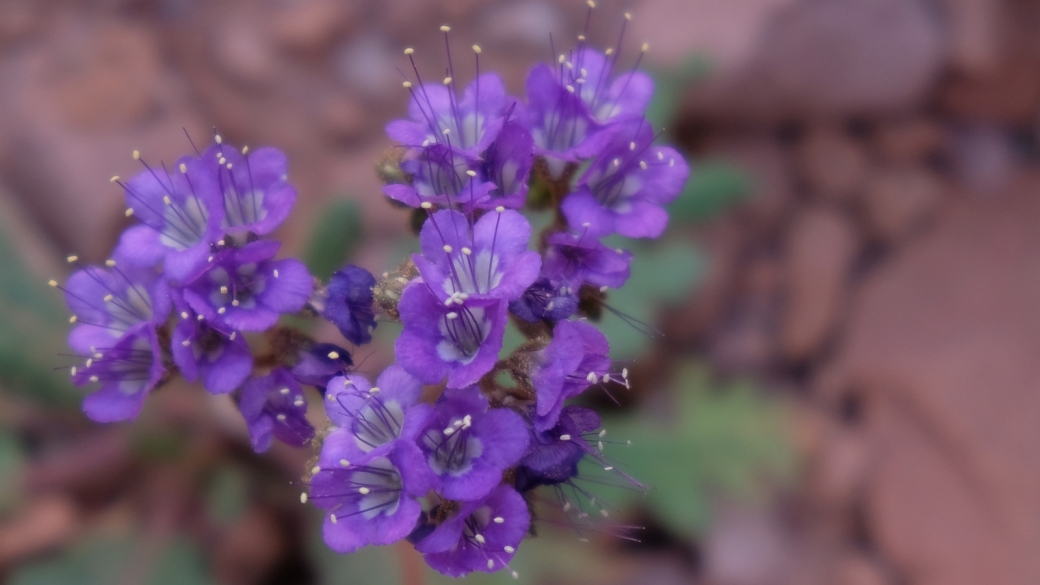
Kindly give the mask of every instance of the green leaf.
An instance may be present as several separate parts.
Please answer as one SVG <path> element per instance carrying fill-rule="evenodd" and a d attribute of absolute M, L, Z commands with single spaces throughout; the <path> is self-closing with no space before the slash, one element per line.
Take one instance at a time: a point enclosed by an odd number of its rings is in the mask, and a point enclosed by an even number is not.
<path fill-rule="evenodd" d="M 68 312 L 58 292 L 48 287 L 26 264 L 23 251 L 34 244 L 15 237 L 18 231 L 13 223 L 18 221 L 6 207 L 0 214 L 0 303 L 3 309 L 0 313 L 0 384 L 6 389 L 54 406 L 72 407 L 78 404 L 80 396 L 72 387 L 68 380 L 68 372 L 63 367 L 79 360 L 58 356 L 68 352 L 65 339 L 69 329 Z"/>
<path fill-rule="evenodd" d="M 17 437 L 12 433 L 6 430 L 0 430 L 0 513 L 10 511 L 20 503 L 21 497 L 21 470 L 24 464 L 25 453 Z"/>
<path fill-rule="evenodd" d="M 647 111 L 646 117 L 652 124 L 654 128 L 661 128 L 670 131 L 678 111 L 683 93 L 693 84 L 702 79 L 709 73 L 711 68 L 708 60 L 705 55 L 696 54 L 689 57 L 677 67 L 652 72 L 655 84 L 653 97 Z"/>
<path fill-rule="evenodd" d="M 244 472 L 236 466 L 225 466 L 217 470 L 210 479 L 206 495 L 206 507 L 209 515 L 218 525 L 225 526 L 230 525 L 242 516 L 245 512 L 249 497 L 248 490 L 248 480 Z"/>
<path fill-rule="evenodd" d="M 677 221 L 703 222 L 710 219 L 729 206 L 746 198 L 754 192 L 754 182 L 750 175 L 735 165 L 721 160 L 705 160 L 693 166 L 690 178 L 679 196 L 669 207 L 670 215 Z"/>
<path fill-rule="evenodd" d="M 305 263 L 312 274 L 324 281 L 328 279 L 334 271 L 345 265 L 364 236 L 361 209 L 357 202 L 349 198 L 342 198 L 330 202 L 316 219 L 305 257 Z"/>
<path fill-rule="evenodd" d="M 637 418 L 611 420 L 604 425 L 615 440 L 630 440 L 632 445 L 608 449 L 607 455 L 617 461 L 629 474 L 651 487 L 642 501 L 669 527 L 680 534 L 691 536 L 702 534 L 709 524 L 711 505 L 716 497 L 753 502 L 764 498 L 778 485 L 790 485 L 794 480 L 799 463 L 791 435 L 790 415 L 782 402 L 767 397 L 744 381 L 721 387 L 712 386 L 706 367 L 689 367 L 679 376 L 670 420 L 663 421 L 647 415 Z M 609 496 L 634 501 L 631 491 L 617 490 Z"/>
<path fill-rule="evenodd" d="M 134 563 L 141 562 L 143 554 L 152 554 L 145 549 L 149 543 L 138 536 L 94 537 L 80 543 L 64 554 L 57 557 L 39 561 L 19 568 L 10 578 L 11 585 L 108 585 L 124 582 Z M 144 585 L 210 585 L 214 582 L 207 575 L 203 557 L 198 549 L 186 539 L 176 538 L 162 546 L 149 566 L 143 567 Z"/>
<path fill-rule="evenodd" d="M 633 253 L 630 279 L 621 289 L 609 291 L 606 304 L 627 317 L 623 318 L 606 310 L 599 325 L 611 344 L 611 356 L 616 360 L 636 358 L 649 344 L 651 337 L 635 328 L 626 319 L 632 319 L 652 327 L 658 318 L 657 309 L 664 305 L 677 303 L 688 296 L 703 273 L 705 262 L 703 255 L 688 240 L 678 239 L 652 244 L 611 239 L 607 245 L 630 249 Z"/>

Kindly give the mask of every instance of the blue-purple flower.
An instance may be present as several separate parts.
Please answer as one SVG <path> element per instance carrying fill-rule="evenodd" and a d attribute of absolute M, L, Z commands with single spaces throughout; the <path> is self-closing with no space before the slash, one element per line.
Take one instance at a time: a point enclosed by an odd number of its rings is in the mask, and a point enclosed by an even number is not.
<path fill-rule="evenodd" d="M 288 162 L 283 152 L 273 148 L 260 148 L 247 155 L 245 148 L 241 154 L 233 147 L 219 142 L 203 152 L 202 159 L 215 175 L 223 213 L 221 226 L 229 235 L 252 233 L 258 235 L 269 234 L 282 224 L 289 215 L 296 200 L 296 189 L 287 182 Z"/>
<path fill-rule="evenodd" d="M 473 223 L 463 214 L 453 210 L 442 210 L 431 215 L 425 223 L 420 234 L 422 254 L 412 257 L 424 281 L 441 300 L 456 302 L 468 299 L 516 299 L 537 278 L 541 262 L 539 255 L 535 252 L 527 250 L 531 228 L 526 219 L 518 212 L 507 210 L 485 214 Z"/>
<path fill-rule="evenodd" d="M 584 283 L 598 287 L 620 288 L 629 278 L 629 266 L 632 256 L 630 252 L 605 246 L 596 238 L 586 234 L 579 235 L 567 232 L 557 232 L 546 238 L 547 247 L 544 258 L 542 273 L 551 279 L 566 283 L 572 288 L 580 288 Z"/>
<path fill-rule="evenodd" d="M 147 165 L 145 170 L 123 184 L 129 212 L 142 223 L 125 230 L 114 255 L 124 258 L 133 265 L 151 267 L 162 262 L 167 278 L 179 282 L 187 279 L 204 266 L 213 246 L 222 236 L 223 209 L 220 204 L 221 196 L 216 173 L 202 159 L 188 156 L 179 159 L 173 172 L 168 172 L 165 166 L 160 170 Z"/>
<path fill-rule="evenodd" d="M 559 69 L 561 83 L 568 87 L 573 87 L 594 118 L 603 123 L 619 117 L 644 114 L 652 98 L 654 87 L 653 80 L 645 73 L 636 69 L 613 78 L 613 69 L 616 64 L 617 55 L 608 56 L 586 45 L 571 53 Z"/>
<path fill-rule="evenodd" d="M 99 385 L 98 389 L 86 397 L 83 402 L 83 411 L 93 420 L 99 422 L 110 422 L 135 419 L 139 413 L 148 394 L 164 380 L 167 372 L 155 327 L 149 323 L 143 322 L 129 329 L 114 345 L 97 349 L 81 368 L 72 368 L 72 381 L 77 385 Z"/>
<path fill-rule="evenodd" d="M 515 490 L 506 485 L 499 485 L 484 499 L 462 503 L 457 511 L 416 544 L 416 549 L 423 554 L 426 561 L 431 567 L 448 576 L 460 577 L 475 571 L 494 572 L 507 567 L 521 541 L 527 534 L 531 521 L 526 501 Z"/>
<path fill-rule="evenodd" d="M 88 266 L 70 276 L 63 288 L 68 306 L 73 315 L 72 321 L 78 325 L 70 332 L 68 343 L 74 351 L 88 357 L 97 352 L 112 347 L 129 331 L 143 322 L 155 326 L 165 322 L 171 307 L 170 289 L 165 279 L 152 267 L 136 267 L 124 261 L 122 256 L 117 255 L 114 259 L 107 262 L 107 268 Z"/>
<path fill-rule="evenodd" d="M 181 374 L 188 382 L 202 381 L 204 387 L 212 394 L 222 394 L 234 391 L 249 377 L 253 367 L 253 355 L 243 336 L 236 331 L 223 329 L 218 324 L 207 321 L 188 307 L 186 302 L 180 301 L 178 308 L 180 320 L 172 331 L 171 352 Z"/>
<path fill-rule="evenodd" d="M 544 431 L 555 426 L 565 401 L 576 396 L 595 383 L 610 375 L 609 343 L 604 335 L 592 324 L 582 321 L 562 321 L 555 326 L 551 342 L 539 352 L 537 365 L 531 375 L 531 380 L 536 392 L 536 406 L 534 426 L 537 431 Z"/>
<path fill-rule="evenodd" d="M 351 355 L 347 350 L 335 344 L 329 343 L 313 343 L 301 349 L 295 357 L 295 361 L 291 367 L 291 373 L 300 384 L 309 385 L 324 391 L 329 382 L 335 377 L 344 374 L 353 363 Z"/>
<path fill-rule="evenodd" d="M 465 501 L 477 500 L 484 497 L 501 481 L 503 471 L 516 464 L 527 448 L 528 438 L 526 426 L 520 416 L 511 410 L 503 408 L 488 409 L 488 401 L 476 387 L 447 389 L 435 405 L 434 412 L 419 439 L 419 446 L 423 451 L 430 467 L 439 479 L 437 490 L 446 499 Z"/>
<path fill-rule="evenodd" d="M 562 409 L 554 426 L 540 431 L 532 431 L 530 445 L 516 471 L 516 487 L 521 493 L 544 485 L 556 485 L 566 482 L 578 474 L 578 464 L 587 454 L 594 453 L 592 446 L 585 440 L 584 434 L 594 431 L 600 427 L 600 418 L 594 411 L 576 406 L 567 406 Z"/>
<path fill-rule="evenodd" d="M 490 195 L 497 185 L 487 180 L 477 160 L 470 159 L 451 147 L 441 144 L 434 144 L 427 147 L 411 151 L 401 162 L 401 169 L 411 177 L 411 183 L 385 185 L 383 192 L 390 198 L 413 207 L 420 207 L 425 204 L 449 207 L 462 206 L 470 210 L 480 207 L 491 199 Z"/>
<path fill-rule="evenodd" d="M 566 319 L 576 312 L 578 305 L 578 299 L 574 289 L 563 283 L 543 276 L 537 280 L 517 299 L 510 302 L 509 307 L 510 312 L 526 322 L 537 323 L 546 320 L 554 323 Z"/>
<path fill-rule="evenodd" d="M 409 119 L 392 121 L 385 129 L 391 138 L 408 147 L 424 147 L 436 144 L 442 144 L 458 150 L 460 154 L 474 158 L 485 150 L 495 139 L 502 125 L 508 99 L 501 78 L 495 74 L 485 74 L 477 77 L 467 86 L 461 99 L 455 95 L 454 86 L 450 77 L 444 85 L 422 83 L 415 87 L 408 84 L 412 94 L 408 107 Z"/>
<path fill-rule="evenodd" d="M 313 280 L 304 265 L 296 259 L 272 260 L 281 245 L 277 242 L 261 240 L 246 245 L 241 248 L 228 248 L 215 254 L 207 270 L 186 287 L 183 294 L 192 309 L 205 318 L 229 330 L 262 331 L 272 327 L 277 321 L 280 314 L 296 312 L 305 307 L 313 288 Z"/>
<path fill-rule="evenodd" d="M 321 312 L 323 317 L 334 324 L 345 338 L 357 345 L 368 343 L 376 324 L 373 308 L 373 288 L 377 281 L 369 271 L 353 265 L 349 265 L 335 272 L 330 278 Z"/>
<path fill-rule="evenodd" d="M 326 442 L 322 449 L 321 461 L 332 460 L 332 464 L 319 466 L 311 479 L 308 497 L 316 506 L 328 512 L 323 525 L 324 540 L 329 547 L 338 553 L 348 553 L 365 546 L 390 544 L 407 536 L 415 528 L 422 510 L 417 498 L 425 495 L 432 485 L 433 478 L 416 444 L 406 441 L 391 441 L 353 461 L 342 458 L 336 450 L 342 445 Z"/>
<path fill-rule="evenodd" d="M 404 327 L 395 344 L 397 361 L 407 371 L 425 383 L 432 384 L 439 382 L 447 376 L 448 388 L 459 388 L 472 385 L 493 368 L 501 348 L 507 317 L 507 301 L 495 299 L 469 299 L 447 304 L 439 299 L 420 278 L 405 287 L 398 305 L 398 310 Z"/>
<path fill-rule="evenodd" d="M 277 368 L 267 375 L 250 379 L 243 385 L 239 399 L 239 409 L 246 422 L 253 447 L 256 452 L 263 452 L 269 449 L 274 437 L 285 443 L 297 447 L 304 446 L 314 435 L 315 430 L 306 417 L 307 405 L 302 389 L 290 372 L 283 368 Z"/>
<path fill-rule="evenodd" d="M 689 168 L 681 155 L 671 147 L 657 147 L 652 145 L 653 133 L 648 123 L 642 118 L 617 124 L 610 141 L 599 156 L 581 176 L 574 191 L 563 200 L 562 211 L 573 230 L 584 230 L 593 237 L 615 234 L 636 238 L 656 238 L 662 234 L 667 224 L 668 214 L 664 206 L 678 196 L 689 174 Z"/>
<path fill-rule="evenodd" d="M 326 412 L 336 428 L 326 438 L 319 463 L 324 467 L 341 466 L 344 461 L 358 460 L 373 451 L 398 440 L 413 442 L 430 415 L 431 405 L 418 403 L 422 393 L 422 383 L 398 365 L 391 365 L 379 376 L 374 387 L 365 377 L 355 374 L 333 378 L 326 387 Z"/>
<path fill-rule="evenodd" d="M 524 110 L 534 143 L 536 154 L 545 158 L 549 173 L 555 178 L 560 178 L 562 172 L 568 163 L 576 163 L 597 155 L 610 140 L 610 127 L 597 122 L 590 114 L 587 107 L 573 87 L 562 83 L 556 73 L 548 65 L 538 64 L 529 73 L 526 83 L 529 106 Z"/>

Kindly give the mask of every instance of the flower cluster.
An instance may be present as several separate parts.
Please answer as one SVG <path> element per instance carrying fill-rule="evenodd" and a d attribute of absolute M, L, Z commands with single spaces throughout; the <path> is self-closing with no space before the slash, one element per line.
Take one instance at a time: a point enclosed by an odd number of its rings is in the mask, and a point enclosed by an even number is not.
<path fill-rule="evenodd" d="M 315 433 L 307 419 L 302 384 L 324 387 L 327 381 L 351 365 L 349 352 L 332 344 L 319 344 L 276 326 L 281 314 L 303 311 L 315 294 L 314 280 L 300 260 L 276 258 L 281 243 L 266 238 L 290 216 L 297 191 L 287 181 L 287 159 L 278 149 L 236 150 L 216 135 L 214 144 L 200 154 L 180 158 L 173 167 L 148 165 L 136 150 L 133 155 L 145 169 L 128 181 L 113 178 L 125 191 L 127 212 L 138 221 L 124 231 L 111 258 L 102 266 L 83 266 L 62 286 L 76 325 L 68 338 L 71 348 L 86 359 L 85 365 L 72 368 L 73 383 L 98 387 L 84 400 L 84 412 L 99 423 L 137 418 L 147 395 L 178 373 L 189 382 L 200 382 L 212 395 L 233 393 L 248 427 L 255 450 L 266 451 L 273 437 L 302 447 Z M 245 335 L 267 332 L 274 351 L 270 356 L 255 356 Z M 68 261 L 80 264 L 74 255 Z"/>
<path fill-rule="evenodd" d="M 126 230 L 108 267 L 86 267 L 72 276 L 64 288 L 77 325 L 69 342 L 88 362 L 72 372 L 75 382 L 101 384 L 83 403 L 88 416 L 102 422 L 136 417 L 146 394 L 178 373 L 215 394 L 233 393 L 258 451 L 266 450 L 273 437 L 300 447 L 315 437 L 302 386 L 318 387 L 331 426 L 319 433 L 319 453 L 303 498 L 325 511 L 324 539 L 331 548 L 342 553 L 408 539 L 434 569 L 451 576 L 504 569 L 531 528 L 538 488 L 547 487 L 561 505 L 558 511 L 580 528 L 593 528 L 592 519 L 609 513 L 581 484 L 589 467 L 626 479 L 603 456 L 603 433 L 597 413 L 569 403 L 592 387 L 628 386 L 628 370 L 613 368 L 607 339 L 593 323 L 608 290 L 626 284 L 632 254 L 603 243 L 605 237 L 656 238 L 667 225 L 666 205 L 679 194 L 690 169 L 673 148 L 655 145 L 655 133 L 644 116 L 653 90 L 652 79 L 635 68 L 617 75 L 620 49 L 597 52 L 580 38 L 578 47 L 530 70 L 524 99 L 508 95 L 499 75 L 479 72 L 479 46 L 475 46 L 477 76 L 460 92 L 449 57 L 449 75 L 440 83 L 423 82 L 413 60 L 408 117 L 388 124 L 386 133 L 401 146 L 383 164 L 386 196 L 420 214 L 419 253 L 379 280 L 362 268 L 348 265 L 321 284 L 295 259 L 274 259 L 280 244 L 266 237 L 288 216 L 296 193 L 286 181 L 286 158 L 273 148 L 241 153 L 217 141 L 204 154 L 179 160 L 173 173 L 150 167 L 124 185 L 129 211 L 141 223 Z M 281 313 L 301 313 L 331 321 L 352 344 L 369 343 L 377 317 L 403 325 L 395 344 L 396 361 L 372 381 L 352 369 L 350 352 L 277 324 Z M 524 210 L 553 210 L 555 221 L 535 235 Z M 515 326 L 528 340 L 509 355 L 501 356 L 505 330 Z M 246 343 L 245 334 L 264 334 L 263 343 Z"/>

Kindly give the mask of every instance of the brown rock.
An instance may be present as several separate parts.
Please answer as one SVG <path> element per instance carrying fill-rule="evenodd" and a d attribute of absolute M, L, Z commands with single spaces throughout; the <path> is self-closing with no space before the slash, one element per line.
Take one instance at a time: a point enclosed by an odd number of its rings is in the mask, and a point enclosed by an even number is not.
<path fill-rule="evenodd" d="M 774 360 L 776 352 L 775 334 L 776 326 L 776 301 L 780 278 L 780 267 L 777 259 L 769 254 L 752 259 L 737 283 L 736 298 L 728 309 L 727 318 L 719 324 L 710 348 L 713 363 L 722 371 L 731 372 L 764 371 Z"/>
<path fill-rule="evenodd" d="M 157 48 L 145 29 L 114 21 L 103 23 L 91 29 L 70 31 L 73 38 L 63 39 L 54 43 L 51 56 L 41 79 L 47 86 L 47 92 L 58 107 L 68 123 L 81 129 L 96 129 L 101 127 L 126 126 L 138 121 L 151 112 L 156 105 L 156 93 L 159 89 L 160 60 Z"/>
<path fill-rule="evenodd" d="M 864 180 L 868 164 L 867 154 L 863 148 L 843 132 L 831 127 L 820 127 L 811 132 L 799 146 L 797 153 L 798 167 L 802 177 L 810 190 L 827 199 L 840 200 L 848 200 L 854 196 Z"/>
<path fill-rule="evenodd" d="M 943 32 L 940 21 L 924 2 L 915 0 L 804 0 L 778 12 L 761 37 L 758 51 L 745 67 L 696 88 L 689 97 L 691 110 L 710 116 L 745 121 L 749 118 L 775 120 L 801 116 L 830 116 L 903 110 L 910 108 L 922 101 L 942 70 L 945 60 Z"/>
<path fill-rule="evenodd" d="M 8 0 L 0 4 L 0 45 L 18 41 L 32 34 L 40 23 L 39 5 L 29 0 Z"/>
<path fill-rule="evenodd" d="M 878 169 L 869 180 L 864 200 L 870 231 L 884 240 L 891 241 L 897 240 L 932 215 L 940 202 L 942 189 L 940 179 L 932 173 L 920 167 Z"/>
<path fill-rule="evenodd" d="M 1010 585 L 1040 582 L 1040 528 L 1035 520 L 1040 516 L 1040 424 L 1040 370 L 1035 359 L 1040 350 L 1040 234 L 1035 225 L 1040 213 L 1040 177 L 1031 177 L 997 200 L 955 200 L 930 235 L 908 244 L 895 259 L 873 272 L 863 286 L 848 323 L 845 348 L 839 359 L 849 381 L 874 398 L 865 420 L 876 444 L 878 469 L 868 493 L 868 522 L 877 548 L 916 584 L 966 585 L 979 583 Z"/>
<path fill-rule="evenodd" d="M 73 537 L 80 525 L 79 514 L 71 500 L 63 496 L 50 496 L 35 499 L 23 508 L 17 516 L 0 525 L 0 566 L 10 566 L 13 562 L 41 553 L 65 543 Z"/>
<path fill-rule="evenodd" d="M 890 162 L 898 164 L 906 164 L 922 162 L 933 155 L 942 152 L 946 147 L 948 138 L 943 127 L 932 119 L 915 117 L 910 119 L 898 120 L 880 124 L 873 138 L 875 148 L 880 157 Z"/>
<path fill-rule="evenodd" d="M 217 542 L 213 557 L 214 573 L 220 583 L 231 585 L 259 585 L 284 555 L 287 543 L 277 522 L 270 512 L 260 508 L 253 508 L 227 530 Z"/>
<path fill-rule="evenodd" d="M 279 44 L 288 50 L 316 54 L 327 49 L 343 31 L 351 17 L 356 4 L 332 0 L 298 0 L 282 7 L 277 18 L 273 19 L 272 33 Z"/>
<path fill-rule="evenodd" d="M 844 298 L 850 267 L 860 246 L 859 237 L 850 221 L 842 213 L 822 208 L 804 210 L 792 223 L 787 241 L 785 266 L 786 304 L 780 331 L 780 351 L 787 359 L 795 361 L 806 359 L 816 352 L 833 329 Z"/>
<path fill-rule="evenodd" d="M 350 96 L 341 93 L 330 96 L 322 102 L 319 113 L 320 119 L 319 127 L 325 131 L 332 139 L 350 139 L 355 138 L 364 131 L 370 120 L 361 104 L 355 99 Z"/>
<path fill-rule="evenodd" d="M 728 137 L 710 145 L 712 152 L 728 162 L 732 163 L 751 176 L 754 189 L 753 196 L 741 205 L 738 214 L 749 221 L 754 235 L 764 238 L 770 238 L 783 222 L 794 198 L 790 157 L 786 149 L 772 136 L 759 134 L 747 136 Z"/>
<path fill-rule="evenodd" d="M 861 554 L 851 554 L 840 560 L 836 568 L 835 578 L 833 582 L 834 585 L 888 585 L 892 582 L 886 574 L 877 564 Z"/>
<path fill-rule="evenodd" d="M 831 508 L 848 510 L 863 485 L 867 475 L 870 458 L 870 448 L 862 433 L 838 428 L 831 428 L 819 456 L 814 463 L 814 471 L 810 485 L 814 500 Z"/>
<path fill-rule="evenodd" d="M 949 115 L 975 122 L 991 122 L 1007 124 L 1030 124 L 1035 121 L 1037 108 L 1040 103 L 1040 63 L 1035 59 L 1017 59 L 1002 63 L 1000 67 L 971 75 L 960 75 L 952 78 L 943 89 L 939 99 L 941 109 Z"/>
<path fill-rule="evenodd" d="M 276 73 L 275 68 L 276 59 L 267 36 L 259 29 L 258 23 L 242 18 L 232 20 L 212 29 L 212 58 L 225 73 L 242 83 L 260 85 L 270 83 Z"/>

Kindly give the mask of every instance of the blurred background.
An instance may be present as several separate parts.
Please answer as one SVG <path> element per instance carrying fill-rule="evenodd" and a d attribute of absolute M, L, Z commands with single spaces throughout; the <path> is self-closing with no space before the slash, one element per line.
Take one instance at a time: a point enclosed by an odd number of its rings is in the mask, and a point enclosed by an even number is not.
<path fill-rule="evenodd" d="M 1040 3 L 1019 0 L 602 0 L 587 35 L 600 48 L 614 43 L 625 10 L 634 14 L 620 62 L 631 65 L 643 40 L 652 45 L 643 62 L 659 88 L 649 116 L 693 161 L 694 175 L 672 210 L 670 230 L 660 242 L 634 244 L 633 278 L 609 303 L 664 333 L 650 338 L 608 313 L 603 322 L 616 358 L 632 370 L 633 388 L 614 403 L 593 394 L 590 400 L 606 413 L 607 455 L 652 487 L 648 493 L 607 493 L 623 521 L 644 526 L 637 544 L 601 536 L 583 544 L 566 528 L 544 527 L 522 546 L 514 564 L 525 584 L 885 585 L 1034 584 L 1040 582 L 1040 65 Z M 497 70 L 517 95 L 529 66 L 570 44 L 585 23 L 585 3 L 542 0 L 0 0 L 0 576 L 16 585 L 305 585 L 446 583 L 406 547 L 390 546 L 339 557 L 322 546 L 319 516 L 298 501 L 309 451 L 278 448 L 257 457 L 231 402 L 176 383 L 154 394 L 135 424 L 93 425 L 77 411 L 81 393 L 67 384 L 67 317 L 61 296 L 44 284 L 67 274 L 65 254 L 103 261 L 124 225 L 122 192 L 108 178 L 138 172 L 131 151 L 168 162 L 191 149 L 184 132 L 205 144 L 216 126 L 230 143 L 283 148 L 301 198 L 280 238 L 320 276 L 349 261 L 381 273 L 416 248 L 406 213 L 387 205 L 372 167 L 387 147 L 384 124 L 405 111 L 402 48 L 413 46 L 421 68 L 435 79 L 446 66 L 439 24 L 451 24 L 460 80 L 471 79 L 470 44 L 482 45 L 482 70 Z M 354 359 L 370 375 L 389 363 L 399 326 L 384 324 Z M 471 578 L 474 583 L 510 582 L 503 574 Z M 337 341 L 334 328 L 318 329 L 315 335 Z"/>

